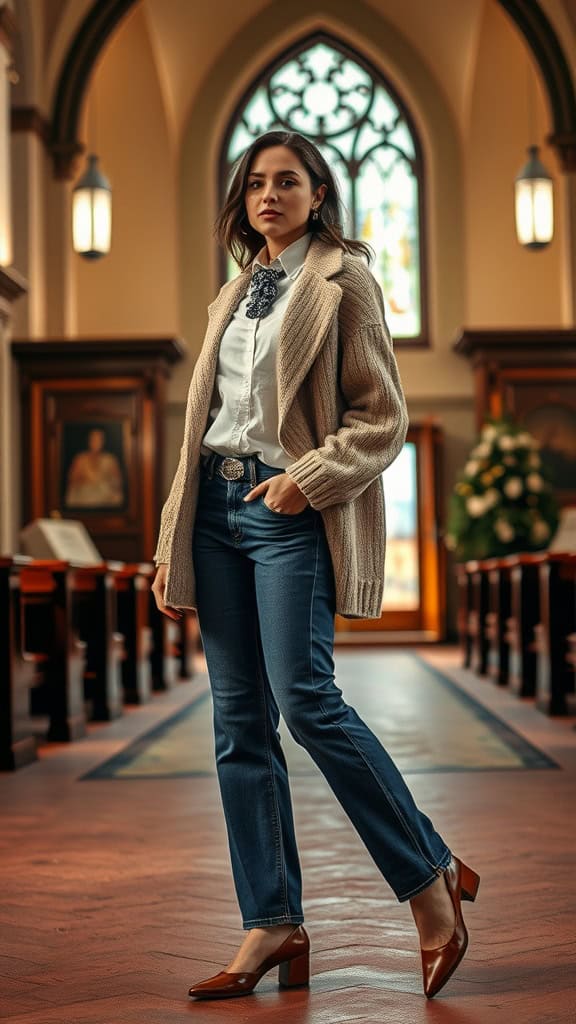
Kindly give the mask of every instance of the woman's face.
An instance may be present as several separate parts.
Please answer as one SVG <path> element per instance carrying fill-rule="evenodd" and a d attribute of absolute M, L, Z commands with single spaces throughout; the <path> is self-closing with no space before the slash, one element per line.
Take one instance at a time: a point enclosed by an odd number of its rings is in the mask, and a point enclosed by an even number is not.
<path fill-rule="evenodd" d="M 259 152 L 254 159 L 247 180 L 245 203 L 248 219 L 251 226 L 266 238 L 269 254 L 272 259 L 287 246 L 307 232 L 311 208 L 321 205 L 328 187 L 323 184 L 314 192 L 309 175 L 298 157 L 288 146 L 271 146 Z"/>

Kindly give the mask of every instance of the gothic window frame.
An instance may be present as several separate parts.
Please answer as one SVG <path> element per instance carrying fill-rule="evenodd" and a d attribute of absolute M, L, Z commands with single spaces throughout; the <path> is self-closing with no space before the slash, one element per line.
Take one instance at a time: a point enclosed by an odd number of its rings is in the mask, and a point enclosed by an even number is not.
<path fill-rule="evenodd" d="M 426 211 L 427 205 L 427 177 L 423 149 L 418 130 L 407 104 L 381 68 L 377 67 L 367 56 L 331 32 L 315 31 L 300 38 L 285 48 L 263 67 L 243 92 L 233 109 L 221 142 L 218 166 L 218 184 L 217 191 L 220 210 L 224 204 L 229 170 L 227 155 L 233 134 L 243 111 L 253 96 L 276 71 L 303 51 L 319 43 L 327 45 L 358 64 L 378 84 L 385 90 L 396 105 L 409 131 L 414 148 L 414 156 L 411 162 L 413 174 L 417 184 L 417 201 L 420 301 L 420 332 L 414 336 L 394 337 L 394 343 L 398 348 L 429 347 L 429 302 L 428 295 Z M 219 276 L 221 285 L 227 280 L 227 254 L 220 249 L 219 258 Z M 388 299 L 384 291 L 385 308 Z M 277 130 L 273 127 L 264 130 Z"/>

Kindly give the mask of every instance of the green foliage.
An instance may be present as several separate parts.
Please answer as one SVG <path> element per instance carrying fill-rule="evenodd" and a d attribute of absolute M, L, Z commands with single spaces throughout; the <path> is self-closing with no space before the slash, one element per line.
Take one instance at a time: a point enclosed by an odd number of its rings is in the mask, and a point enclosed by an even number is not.
<path fill-rule="evenodd" d="M 501 556 L 547 548 L 558 526 L 559 518 L 558 502 L 551 487 L 549 476 L 543 469 L 538 451 L 540 444 L 532 435 L 509 418 L 489 418 L 484 424 L 465 466 L 459 475 L 450 498 L 445 541 L 447 548 L 453 552 L 457 561 Z"/>

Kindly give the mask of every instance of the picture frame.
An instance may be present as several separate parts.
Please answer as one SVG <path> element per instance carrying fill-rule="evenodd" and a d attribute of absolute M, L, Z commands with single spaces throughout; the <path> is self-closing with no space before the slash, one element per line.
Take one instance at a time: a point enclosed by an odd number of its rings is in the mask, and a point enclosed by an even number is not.
<path fill-rule="evenodd" d="M 107 337 L 14 339 L 10 348 L 17 364 L 21 401 L 21 435 L 18 443 L 23 465 L 20 521 L 23 527 L 36 519 L 72 519 L 83 523 L 103 559 L 126 562 L 150 561 L 155 550 L 166 483 L 164 462 L 167 386 L 172 366 L 186 355 L 186 346 L 179 337 Z"/>
<path fill-rule="evenodd" d="M 63 421 L 60 427 L 60 511 L 64 516 L 81 510 L 84 514 L 109 512 L 124 513 L 129 508 L 130 502 L 125 432 L 122 420 L 101 419 Z"/>

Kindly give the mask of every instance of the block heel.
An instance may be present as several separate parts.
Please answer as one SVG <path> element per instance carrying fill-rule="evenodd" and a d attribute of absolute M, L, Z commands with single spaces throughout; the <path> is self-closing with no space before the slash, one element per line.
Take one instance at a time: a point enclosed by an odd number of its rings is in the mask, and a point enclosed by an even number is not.
<path fill-rule="evenodd" d="M 283 987 L 291 987 L 304 986 L 309 984 L 309 954 L 307 953 L 289 960 L 280 963 L 279 968 L 279 985 Z"/>
<path fill-rule="evenodd" d="M 461 861 L 460 868 L 461 899 L 467 901 L 474 902 L 477 894 L 480 882 L 480 876 Z"/>

